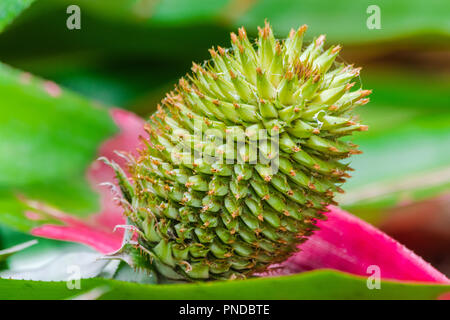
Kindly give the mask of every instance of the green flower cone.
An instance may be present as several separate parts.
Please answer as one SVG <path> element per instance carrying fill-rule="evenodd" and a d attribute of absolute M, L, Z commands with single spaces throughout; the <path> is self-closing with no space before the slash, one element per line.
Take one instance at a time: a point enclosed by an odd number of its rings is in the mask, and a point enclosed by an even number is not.
<path fill-rule="evenodd" d="M 303 37 L 307 26 L 291 31 L 287 40 L 276 40 L 267 21 L 255 44 L 250 42 L 243 27 L 237 34 L 231 33 L 231 49 L 210 49 L 212 59 L 200 65 L 193 64 L 192 73 L 181 79 L 173 92 L 168 93 L 146 126 L 150 138 L 142 139 L 146 147 L 139 151 L 139 157 L 124 154 L 128 161 L 129 179 L 120 167 L 112 162 L 123 196 L 121 202 L 130 223 L 138 234 L 137 250 L 131 255 L 132 265 L 137 268 L 150 269 L 167 279 L 184 280 L 244 278 L 256 272 L 264 272 L 270 265 L 287 260 L 316 229 L 316 219 L 325 219 L 326 206 L 333 203 L 334 192 L 343 192 L 341 188 L 351 169 L 344 159 L 359 152 L 357 146 L 340 138 L 368 129 L 352 116 L 353 109 L 368 102 L 367 96 L 372 91 L 359 89 L 351 91 L 360 68 L 334 62 L 341 48 L 337 45 L 324 50 L 324 36 L 320 36 L 303 48 Z"/>

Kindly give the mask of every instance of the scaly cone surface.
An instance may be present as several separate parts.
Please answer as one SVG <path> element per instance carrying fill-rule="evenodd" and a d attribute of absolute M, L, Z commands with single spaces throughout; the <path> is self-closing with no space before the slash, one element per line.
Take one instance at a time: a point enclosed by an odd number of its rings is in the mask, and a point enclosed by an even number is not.
<path fill-rule="evenodd" d="M 254 45 L 249 40 L 243 27 L 237 34 L 231 33 L 231 49 L 210 49 L 211 59 L 201 66 L 194 63 L 191 74 L 180 80 L 174 91 L 168 94 L 146 126 L 149 138 L 141 138 L 147 147 L 141 150 L 137 159 L 126 153 L 130 178 L 114 163 L 110 163 L 115 170 L 123 196 L 121 201 L 128 219 L 138 233 L 139 254 L 134 254 L 134 266 L 152 268 L 165 278 L 186 280 L 243 278 L 253 273 L 265 271 L 269 265 L 287 260 L 316 228 L 316 219 L 325 219 L 326 206 L 333 203 L 334 192 L 342 192 L 340 186 L 349 176 L 346 172 L 352 169 L 342 160 L 359 152 L 355 144 L 339 139 L 356 131 L 366 131 L 368 126 L 359 124 L 351 113 L 354 108 L 367 103 L 370 90 L 350 90 L 354 84 L 353 79 L 359 75 L 360 68 L 334 62 L 341 46 L 324 49 L 325 36 L 320 36 L 303 49 L 302 44 L 306 26 L 291 31 L 287 40 L 276 40 L 267 21 Z"/>

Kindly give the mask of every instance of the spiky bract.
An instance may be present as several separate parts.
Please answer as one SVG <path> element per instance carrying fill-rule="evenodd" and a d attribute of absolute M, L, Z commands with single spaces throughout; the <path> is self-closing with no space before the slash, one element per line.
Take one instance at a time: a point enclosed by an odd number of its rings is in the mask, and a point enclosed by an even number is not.
<path fill-rule="evenodd" d="M 241 277 L 266 270 L 269 265 L 286 260 L 315 229 L 315 220 L 324 218 L 323 212 L 332 201 L 334 193 L 343 191 L 339 187 L 349 175 L 345 172 L 352 169 L 341 160 L 358 152 L 357 146 L 339 138 L 368 128 L 352 118 L 351 112 L 354 107 L 367 103 L 370 91 L 360 89 L 352 91 L 353 79 L 359 75 L 360 68 L 334 62 L 341 46 L 324 49 L 324 36 L 320 36 L 303 49 L 302 44 L 306 26 L 293 30 L 285 40 L 276 40 L 267 22 L 255 43 L 250 42 L 243 27 L 237 34 L 231 33 L 231 49 L 210 49 L 212 58 L 201 66 L 194 64 L 190 75 L 180 80 L 176 90 L 168 94 L 146 126 L 149 137 L 137 160 L 128 154 L 128 168 L 131 175 L 131 183 L 118 167 L 114 165 L 124 197 L 123 202 L 126 214 L 139 231 L 139 245 L 158 272 L 170 279 L 219 279 Z M 225 137 L 234 143 L 233 147 L 224 142 Z"/>

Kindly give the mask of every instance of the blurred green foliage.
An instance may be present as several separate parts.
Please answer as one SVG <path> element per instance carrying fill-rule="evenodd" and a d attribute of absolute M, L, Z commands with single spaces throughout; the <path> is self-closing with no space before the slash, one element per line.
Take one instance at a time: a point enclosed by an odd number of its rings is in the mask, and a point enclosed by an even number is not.
<path fill-rule="evenodd" d="M 10 23 L 25 9 L 35 0 L 15 0 L 13 1 L 7 0 L 0 2 L 0 32 Z"/>
<path fill-rule="evenodd" d="M 23 196 L 48 203 L 68 212 L 79 213 L 94 212 L 99 209 L 98 198 L 85 179 L 86 169 L 92 162 L 96 155 L 99 144 L 114 133 L 116 129 L 106 110 L 93 106 L 90 102 L 71 93 L 60 89 L 55 84 L 37 79 L 26 73 L 20 72 L 0 63 L 0 95 L 2 99 L 2 105 L 0 121 L 0 208 L 0 221 L 27 232 L 32 222 L 24 217 L 25 205 L 18 198 Z"/>

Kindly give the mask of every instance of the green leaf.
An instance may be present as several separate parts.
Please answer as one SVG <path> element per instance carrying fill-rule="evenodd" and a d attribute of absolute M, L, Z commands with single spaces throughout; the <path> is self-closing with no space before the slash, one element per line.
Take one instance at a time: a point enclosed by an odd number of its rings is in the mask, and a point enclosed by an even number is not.
<path fill-rule="evenodd" d="M 0 148 L 0 222 L 25 231 L 37 223 L 22 216 L 27 207 L 17 198 L 23 196 L 36 200 L 40 200 L 70 213 L 83 214 L 94 212 L 99 208 L 98 197 L 86 180 L 86 170 L 94 159 L 101 143 L 115 132 L 116 128 L 107 110 L 89 101 L 63 89 L 50 82 L 35 78 L 28 74 L 0 64 Z"/>
<path fill-rule="evenodd" d="M 0 2 L 0 32 L 20 14 L 24 10 L 28 8 L 35 0 L 4 0 Z"/>
<path fill-rule="evenodd" d="M 450 84 L 450 77 L 429 74 L 425 77 L 414 73 L 402 73 L 397 70 L 389 72 L 369 72 L 362 75 L 364 87 L 373 89 L 370 103 L 356 111 L 369 126 L 369 131 L 364 134 L 356 134 L 352 140 L 359 145 L 364 154 L 352 157 L 351 165 L 355 170 L 353 176 L 344 187 L 347 192 L 340 198 L 340 203 L 353 213 L 362 214 L 369 210 L 383 211 L 396 205 L 403 199 L 416 201 L 435 196 L 449 190 L 450 182 L 450 150 L 448 142 L 450 138 L 450 111 L 448 107 L 448 88 Z"/>
<path fill-rule="evenodd" d="M 206 283 L 155 285 L 146 285 L 114 280 L 96 279 L 81 279 L 81 290 L 69 290 L 65 282 L 46 282 L 19 280 L 10 280 L 0 279 L 0 299 L 64 299 L 79 295 L 98 287 L 110 289 L 101 294 L 101 299 L 187 299 L 237 299 L 250 299 L 254 300 L 273 299 L 435 299 L 440 295 L 450 290 L 450 285 L 407 283 L 401 282 L 382 281 L 380 290 L 374 289 L 369 291 L 366 278 L 327 270 L 321 270 L 289 276 L 261 278 L 247 280 L 221 281 Z"/>

